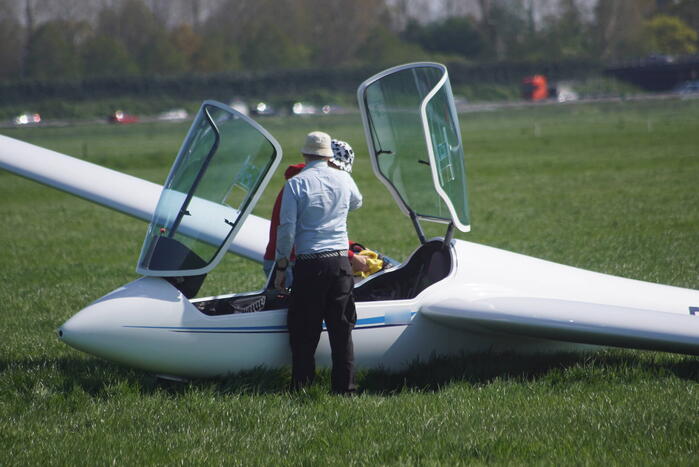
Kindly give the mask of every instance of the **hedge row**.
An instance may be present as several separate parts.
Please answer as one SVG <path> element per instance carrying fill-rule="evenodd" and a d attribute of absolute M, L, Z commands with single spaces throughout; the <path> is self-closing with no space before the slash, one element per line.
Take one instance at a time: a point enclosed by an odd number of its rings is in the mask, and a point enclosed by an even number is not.
<path fill-rule="evenodd" d="M 200 75 L 158 76 L 115 76 L 73 81 L 28 81 L 0 83 L 0 100 L 5 104 L 30 102 L 51 98 L 74 100 L 120 96 L 138 97 L 147 96 L 186 96 L 193 99 L 215 98 L 228 99 L 234 96 L 247 97 L 277 95 L 298 95 L 322 89 L 331 92 L 353 92 L 363 80 L 379 71 L 379 67 L 363 68 L 329 68 L 306 70 L 281 71 L 262 73 L 235 73 Z M 553 81 L 585 78 L 602 72 L 602 65 L 595 62 L 577 60 L 573 61 L 544 63 L 514 62 L 475 65 L 458 62 L 447 63 L 452 84 L 518 84 L 524 76 L 538 73 L 547 75 Z"/>

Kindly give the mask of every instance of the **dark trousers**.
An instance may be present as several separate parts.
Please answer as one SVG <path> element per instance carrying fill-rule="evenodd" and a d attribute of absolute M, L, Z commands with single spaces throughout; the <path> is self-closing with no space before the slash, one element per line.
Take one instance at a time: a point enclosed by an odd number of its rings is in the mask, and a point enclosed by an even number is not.
<path fill-rule="evenodd" d="M 354 354 L 351 333 L 356 321 L 356 313 L 353 296 L 353 281 L 351 267 L 347 256 L 306 260 L 297 260 L 295 266 L 290 305 L 288 315 L 288 325 L 292 354 L 292 384 L 295 389 L 311 384 L 315 376 L 315 353 L 322 330 L 322 322 L 325 321 L 332 353 L 332 364 L 331 383 L 333 392 L 345 393 L 354 391 Z"/>

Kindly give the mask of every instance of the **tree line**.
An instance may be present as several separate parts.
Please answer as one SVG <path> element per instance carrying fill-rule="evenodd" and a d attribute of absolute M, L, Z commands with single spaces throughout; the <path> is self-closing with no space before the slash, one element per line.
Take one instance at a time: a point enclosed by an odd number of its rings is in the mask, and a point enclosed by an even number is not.
<path fill-rule="evenodd" d="M 610 62 L 653 54 L 676 55 L 697 53 L 699 24 L 699 2 L 695 0 L 441 0 L 436 11 L 431 0 L 166 0 L 0 0 L 0 81 L 36 80 L 74 80 L 104 77 L 253 72 L 388 65 L 415 60 L 437 60 L 473 64 L 512 61 L 561 61 L 574 59 Z"/>

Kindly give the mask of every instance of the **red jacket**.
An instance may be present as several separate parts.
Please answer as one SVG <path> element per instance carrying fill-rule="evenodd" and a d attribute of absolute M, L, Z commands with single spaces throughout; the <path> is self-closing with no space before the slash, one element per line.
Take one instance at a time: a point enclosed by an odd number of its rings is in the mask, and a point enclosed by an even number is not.
<path fill-rule="evenodd" d="M 276 260 L 276 250 L 277 230 L 280 220 L 280 214 L 283 192 L 283 186 L 275 201 L 270 222 L 269 241 L 264 256 L 264 260 Z M 286 181 L 301 172 L 305 166 L 305 163 L 298 163 L 300 164 L 291 165 L 287 168 L 284 174 Z M 350 241 L 349 257 L 351 258 L 354 254 L 354 253 L 351 249 L 354 243 Z M 295 261 L 295 251 L 292 249 L 290 261 Z"/>
<path fill-rule="evenodd" d="M 264 257 L 265 260 L 275 260 L 276 256 L 276 250 L 277 230 L 280 220 L 280 214 L 283 191 L 283 186 L 275 201 L 270 222 L 269 240 Z M 284 174 L 286 181 L 299 173 L 300 173 L 305 166 L 305 163 L 298 163 L 300 164 L 291 165 L 287 168 Z M 290 261 L 294 261 L 295 257 L 294 250 L 292 249 Z"/>

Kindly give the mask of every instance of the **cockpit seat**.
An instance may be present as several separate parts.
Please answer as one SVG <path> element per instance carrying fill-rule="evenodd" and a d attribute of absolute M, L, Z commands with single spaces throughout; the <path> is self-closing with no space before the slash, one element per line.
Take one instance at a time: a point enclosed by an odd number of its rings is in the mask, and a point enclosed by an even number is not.
<path fill-rule="evenodd" d="M 354 291 L 355 301 L 359 302 L 366 301 L 391 300 L 410 299 L 416 296 L 426 288 L 444 278 L 450 273 L 452 263 L 450 250 L 444 247 L 443 242 L 436 240 L 425 243 L 417 250 L 405 265 L 380 275 L 375 276 L 358 287 Z"/>

